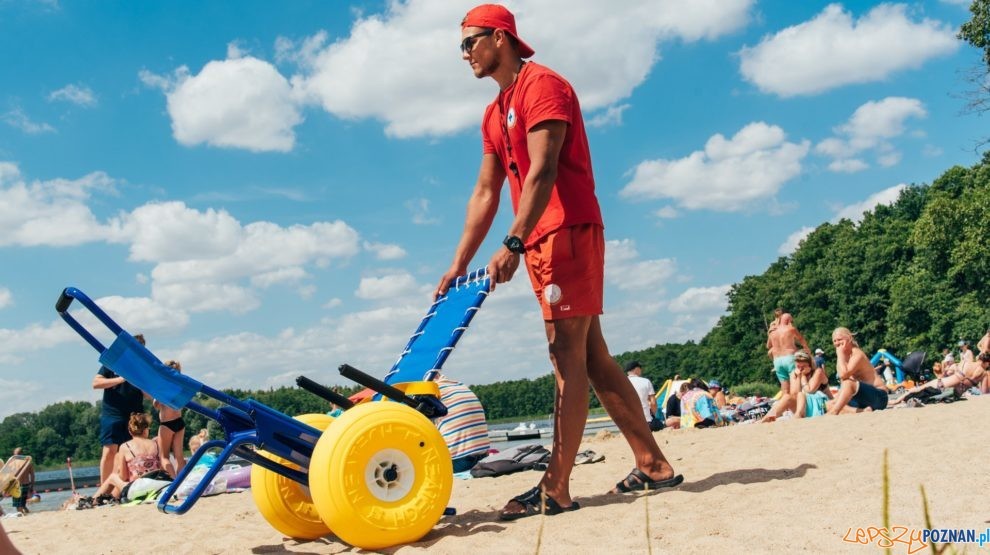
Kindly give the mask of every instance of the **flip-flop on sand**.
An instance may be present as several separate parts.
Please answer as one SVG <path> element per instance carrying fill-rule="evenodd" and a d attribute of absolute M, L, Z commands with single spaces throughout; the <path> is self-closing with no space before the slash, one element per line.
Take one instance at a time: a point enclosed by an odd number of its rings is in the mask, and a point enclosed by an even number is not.
<path fill-rule="evenodd" d="M 540 488 L 537 486 L 526 492 L 513 498 L 510 502 L 514 501 L 523 507 L 521 511 L 508 511 L 504 509 L 498 514 L 501 520 L 509 521 L 540 514 L 551 515 L 555 515 L 564 512 L 574 511 L 580 508 L 578 502 L 572 502 L 570 506 L 565 508 L 552 498 L 543 494 Z"/>
<path fill-rule="evenodd" d="M 617 483 L 614 491 L 624 493 L 636 491 L 651 491 L 666 488 L 674 487 L 682 483 L 684 479 L 682 475 L 679 474 L 669 479 L 663 480 L 653 480 L 646 474 L 637 468 L 634 468 L 625 479 Z"/>

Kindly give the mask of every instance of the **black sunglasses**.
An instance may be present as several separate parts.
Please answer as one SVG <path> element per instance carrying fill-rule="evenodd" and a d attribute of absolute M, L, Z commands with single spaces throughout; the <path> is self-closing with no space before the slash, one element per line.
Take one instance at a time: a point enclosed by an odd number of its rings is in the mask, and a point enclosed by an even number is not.
<path fill-rule="evenodd" d="M 478 39 L 486 36 L 490 36 L 494 33 L 494 29 L 489 29 L 464 38 L 460 44 L 460 49 L 462 53 L 467 53 L 471 51 Z"/>

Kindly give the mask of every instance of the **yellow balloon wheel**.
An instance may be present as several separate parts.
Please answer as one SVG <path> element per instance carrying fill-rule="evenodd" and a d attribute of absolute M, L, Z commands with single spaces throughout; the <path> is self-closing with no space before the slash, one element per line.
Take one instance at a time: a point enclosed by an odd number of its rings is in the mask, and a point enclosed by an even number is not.
<path fill-rule="evenodd" d="M 326 535 L 331 532 L 315 508 L 308 489 L 297 482 L 254 464 L 251 470 L 251 491 L 256 507 L 269 524 L 284 535 L 294 538 L 305 539 L 315 539 Z M 295 418 L 322 431 L 327 428 L 334 418 L 323 414 L 304 414 Z M 262 456 L 299 470 L 299 465 L 267 453 L 258 452 Z"/>
<path fill-rule="evenodd" d="M 309 471 L 310 489 L 314 503 L 320 515 L 336 536 L 353 546 L 365 549 L 378 549 L 417 541 L 429 532 L 442 516 L 450 498 L 453 481 L 452 463 L 447 446 L 432 422 L 415 410 L 396 402 L 371 402 L 358 405 L 348 410 L 320 437 L 314 450 Z"/>

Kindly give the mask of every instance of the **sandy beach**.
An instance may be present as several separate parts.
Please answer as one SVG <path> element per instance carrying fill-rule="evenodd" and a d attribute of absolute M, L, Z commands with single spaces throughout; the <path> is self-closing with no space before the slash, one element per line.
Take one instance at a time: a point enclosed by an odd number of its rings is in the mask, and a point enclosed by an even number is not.
<path fill-rule="evenodd" d="M 582 447 L 605 455 L 605 462 L 575 467 L 571 490 L 582 508 L 576 512 L 500 523 L 495 514 L 509 498 L 533 486 L 540 476 L 535 470 L 497 478 L 455 480 L 451 503 L 459 514 L 444 519 L 420 542 L 385 550 L 389 553 L 682 553 L 767 552 L 878 553 L 878 540 L 856 544 L 857 529 L 882 528 L 882 465 L 884 448 L 889 450 L 890 525 L 918 529 L 926 528 L 919 485 L 926 489 L 933 528 L 990 529 L 990 472 L 986 472 L 990 396 L 945 405 L 889 410 L 873 414 L 782 421 L 766 425 L 744 425 L 712 430 L 664 430 L 655 435 L 686 482 L 675 490 L 637 495 L 610 495 L 605 493 L 633 467 L 630 451 L 621 437 L 589 438 Z M 163 515 L 152 505 L 41 513 L 2 522 L 16 546 L 25 553 L 336 553 L 356 550 L 330 536 L 303 543 L 284 537 L 269 526 L 255 510 L 250 493 L 234 493 L 204 498 L 186 516 Z M 921 544 L 894 544 L 893 553 L 920 552 Z M 968 553 L 990 552 L 990 548 L 965 545 Z"/>

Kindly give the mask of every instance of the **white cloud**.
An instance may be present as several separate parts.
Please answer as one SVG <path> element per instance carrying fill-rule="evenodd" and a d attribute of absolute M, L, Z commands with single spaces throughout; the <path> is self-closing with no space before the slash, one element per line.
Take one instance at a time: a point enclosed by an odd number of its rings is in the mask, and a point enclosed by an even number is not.
<path fill-rule="evenodd" d="M 856 223 L 860 222 L 867 211 L 871 211 L 879 205 L 892 205 L 897 201 L 901 193 L 908 185 L 899 184 L 873 194 L 863 201 L 835 209 L 836 213 L 831 222 L 836 223 L 843 219 L 848 219 Z M 779 254 L 785 256 L 793 254 L 802 242 L 815 228 L 805 226 L 790 235 L 778 249 Z"/>
<path fill-rule="evenodd" d="M 21 109 L 17 108 L 10 111 L 0 116 L 3 121 L 12 127 L 19 129 L 24 132 L 31 135 L 55 132 L 55 128 L 47 123 L 39 123 L 34 121 L 28 116 Z"/>
<path fill-rule="evenodd" d="M 665 219 L 671 219 L 679 217 L 679 212 L 675 208 L 671 206 L 665 206 L 656 211 L 656 215 L 660 218 Z"/>
<path fill-rule="evenodd" d="M 745 79 L 755 84 L 760 90 L 786 97 L 818 93 L 844 85 L 880 81 L 901 70 L 919 68 L 928 60 L 954 52 L 960 44 L 951 25 L 926 18 L 918 22 L 912 21 L 907 14 L 908 6 L 903 4 L 880 4 L 857 20 L 839 4 L 831 4 L 812 20 L 785 29 L 764 38 L 756 47 L 745 47 L 740 51 L 741 71 Z"/>
<path fill-rule="evenodd" d="M 93 300 L 119 325 L 132 333 L 172 333 L 180 330 L 188 324 L 189 320 L 188 313 L 184 310 L 174 308 L 148 298 L 132 297 L 109 296 Z"/>
<path fill-rule="evenodd" d="M 398 298 L 415 292 L 419 288 L 414 277 L 410 273 L 394 273 L 378 277 L 364 277 L 360 280 L 358 288 L 355 292 L 356 297 L 367 300 L 384 300 Z"/>
<path fill-rule="evenodd" d="M 796 251 L 800 244 L 815 228 L 808 226 L 804 226 L 787 237 L 783 244 L 778 247 L 778 254 L 784 256 L 789 255 Z"/>
<path fill-rule="evenodd" d="M 668 309 L 672 312 L 683 313 L 725 312 L 728 302 L 727 294 L 732 287 L 729 285 L 709 287 L 693 287 L 686 290 L 670 302 Z"/>
<path fill-rule="evenodd" d="M 719 133 L 707 140 L 704 151 L 696 151 L 684 158 L 673 160 L 647 160 L 637 165 L 632 180 L 619 192 L 622 197 L 632 199 L 649 199 L 666 198 L 673 199 L 682 208 L 694 210 L 738 211 L 775 195 L 783 184 L 800 173 L 802 160 L 811 146 L 807 141 L 796 143 L 787 142 L 785 132 L 779 127 L 756 121 L 744 127 L 729 140 Z"/>
<path fill-rule="evenodd" d="M 147 85 L 162 88 L 166 94 L 168 111 L 172 121 L 173 136 L 181 145 L 193 146 L 205 143 L 213 146 L 245 149 L 253 151 L 272 151 L 287 152 L 293 149 L 295 142 L 294 127 L 303 121 L 299 106 L 289 82 L 268 62 L 248 56 L 208 62 L 197 75 L 191 75 L 185 66 L 178 68 L 172 78 L 154 75 L 146 71 L 140 73 L 141 80 Z M 242 54 L 234 44 L 231 54 Z"/>
<path fill-rule="evenodd" d="M 833 220 L 849 219 L 855 222 L 859 222 L 862 218 L 865 212 L 872 210 L 879 205 L 891 205 L 896 202 L 900 195 L 907 185 L 902 183 L 888 188 L 878 192 L 870 196 L 865 200 L 861 202 L 846 206 L 838 210 Z"/>
<path fill-rule="evenodd" d="M 12 305 L 13 303 L 13 297 L 11 292 L 8 288 L 4 287 L 0 287 L 0 309 L 2 309 Z"/>
<path fill-rule="evenodd" d="M 419 225 L 434 225 L 440 223 L 440 219 L 436 217 L 431 216 L 430 211 L 430 201 L 425 198 L 418 198 L 406 201 L 405 206 L 412 214 L 412 223 Z"/>
<path fill-rule="evenodd" d="M 16 165 L 9 163 L 0 163 L 0 245 L 37 246 L 41 245 L 62 246 L 78 245 L 94 241 L 117 241 L 117 233 L 113 228 L 100 224 L 85 203 L 93 192 L 113 193 L 116 182 L 103 172 L 94 172 L 76 180 L 58 179 L 28 183 L 23 180 Z"/>
<path fill-rule="evenodd" d="M 610 106 L 603 112 L 597 114 L 590 118 L 586 124 L 590 127 L 595 127 L 618 126 L 622 124 L 622 113 L 631 106 L 629 103 L 616 106 Z"/>
<path fill-rule="evenodd" d="M 851 173 L 869 168 L 868 164 L 858 157 L 866 151 L 874 152 L 880 165 L 886 167 L 896 165 L 901 160 L 901 154 L 895 150 L 890 140 L 906 133 L 906 121 L 910 118 L 923 118 L 927 116 L 927 112 L 922 102 L 917 99 L 901 97 L 888 97 L 878 101 L 869 101 L 858 107 L 848 121 L 834 129 L 836 136 L 825 139 L 816 145 L 815 149 L 817 153 L 834 158 L 829 167 L 833 171 Z"/>
<path fill-rule="evenodd" d="M 828 167 L 831 171 L 839 173 L 855 173 L 869 168 L 869 164 L 868 164 L 862 160 L 854 158 L 849 158 L 845 159 L 838 159 L 831 162 Z"/>
<path fill-rule="evenodd" d="M 671 258 L 640 260 L 634 241 L 630 239 L 610 240 L 606 242 L 605 263 L 605 278 L 607 282 L 625 291 L 656 291 L 659 295 L 663 292 L 666 284 L 676 273 L 676 261 Z"/>
<path fill-rule="evenodd" d="M 277 284 L 295 284 L 311 276 L 302 268 L 297 266 L 289 266 L 275 269 L 271 271 L 252 276 L 250 280 L 252 285 L 261 288 L 267 288 Z"/>
<path fill-rule="evenodd" d="M 364 242 L 363 246 L 365 250 L 373 252 L 378 260 L 394 260 L 404 258 L 407 254 L 405 250 L 399 246 L 394 244 L 377 243 L 369 242 Z"/>
<path fill-rule="evenodd" d="M 291 40 L 281 38 L 276 48 L 279 59 L 299 62 L 302 71 L 291 80 L 310 102 L 316 102 L 328 112 L 345 119 L 376 119 L 384 122 L 386 134 L 393 137 L 438 136 L 476 127 L 482 110 L 495 94 L 492 82 L 475 80 L 457 50 L 459 35 L 458 22 L 475 3 L 464 0 L 413 0 L 387 3 L 385 13 L 360 17 L 353 25 L 349 36 L 327 44 L 327 34 L 321 32 L 295 46 Z M 685 41 L 713 39 L 742 27 L 748 20 L 752 0 L 697 0 L 689 3 L 660 0 L 606 4 L 592 0 L 550 0 L 509 6 L 515 10 L 519 34 L 538 51 L 538 59 L 566 77 L 575 86 L 584 109 L 592 111 L 612 106 L 629 95 L 643 81 L 659 58 L 657 47 L 663 41 L 678 39 Z M 583 40 L 572 40 L 578 33 Z M 416 56 L 397 54 L 415 52 Z"/>
<path fill-rule="evenodd" d="M 282 284 L 296 286 L 296 291 L 304 297 L 315 293 L 311 285 L 301 283 L 310 277 L 308 267 L 324 268 L 335 260 L 346 259 L 360 252 L 361 242 L 358 232 L 341 220 L 284 227 L 264 221 L 242 224 L 224 210 L 195 210 L 180 202 L 151 202 L 101 223 L 85 204 L 94 191 L 114 193 L 115 181 L 102 172 L 95 172 L 76 180 L 58 179 L 27 184 L 15 164 L 0 161 L 0 246 L 66 246 L 97 242 L 123 243 L 128 245 L 130 260 L 154 264 L 150 274 L 151 294 L 149 298 L 113 299 L 123 312 L 146 311 L 166 329 L 188 322 L 185 313 L 222 310 L 240 313 L 258 308 L 260 301 L 255 290 Z M 386 256 L 395 256 L 397 247 L 379 244 L 378 251 Z M 149 277 L 142 273 L 137 278 L 139 283 L 148 284 Z M 161 307 L 176 314 L 170 316 L 154 311 Z"/>
<path fill-rule="evenodd" d="M 24 354 L 48 349 L 65 342 L 77 339 L 76 333 L 59 319 L 47 325 L 32 324 L 22 329 L 8 329 L 0 328 L 0 364 L 16 364 L 22 362 Z"/>
<path fill-rule="evenodd" d="M 50 93 L 48 97 L 48 101 L 63 101 L 89 108 L 97 105 L 97 100 L 95 95 L 89 87 L 82 85 L 69 84 L 64 87 Z"/>

